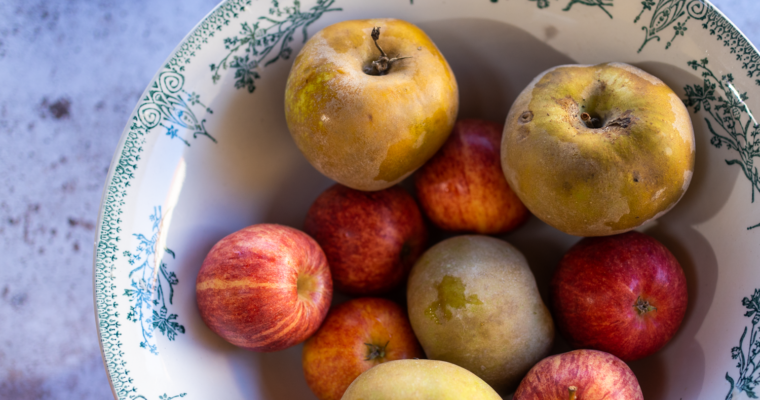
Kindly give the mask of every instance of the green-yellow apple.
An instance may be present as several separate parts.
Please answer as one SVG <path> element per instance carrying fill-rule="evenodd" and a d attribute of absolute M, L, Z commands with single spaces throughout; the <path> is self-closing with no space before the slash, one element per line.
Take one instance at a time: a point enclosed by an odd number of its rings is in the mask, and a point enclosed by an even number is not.
<path fill-rule="evenodd" d="M 404 309 L 392 301 L 386 299 L 366 297 L 351 300 L 331 309 L 319 330 L 305 342 L 302 355 L 302 364 L 307 384 L 319 400 L 339 400 L 352 382 L 363 372 L 382 363 L 401 359 L 424 358 L 424 354 L 414 334 Z"/>
<path fill-rule="evenodd" d="M 643 394 L 637 379 L 633 372 L 623 361 L 611 354 L 595 350 L 577 350 L 544 358 L 532 368 L 521 382 L 512 400 L 643 400 Z"/>
<path fill-rule="evenodd" d="M 689 114 L 680 98 L 661 80 L 635 67 L 620 62 L 596 65 L 567 65 L 555 67 L 540 74 L 520 94 L 509 111 L 502 141 L 502 167 L 508 183 L 532 213 L 548 224 L 566 233 L 581 236 L 604 236 L 628 231 L 662 215 L 673 207 L 687 190 L 692 177 L 695 155 L 694 135 Z"/>
<path fill-rule="evenodd" d="M 549 353 L 554 337 L 554 326 L 550 313 L 540 297 L 534 277 L 524 256 L 514 247 L 505 241 L 487 236 L 468 235 L 454 237 L 440 242 L 425 252 L 412 269 L 407 286 L 407 298 L 410 322 L 428 358 L 451 362 L 470 370 L 498 391 L 504 393 L 514 389 L 527 371 Z"/>
<path fill-rule="evenodd" d="M 422 165 L 437 151 L 447 138 L 454 124 L 458 109 L 458 87 L 453 73 L 444 57 L 426 34 L 412 23 L 394 19 L 347 20 L 328 26 L 309 39 L 295 59 L 286 84 L 285 101 L 285 114 L 288 127 L 298 147 L 313 166 L 325 175 L 351 188 L 370 191 L 386 188 L 400 181 Z"/>
<path fill-rule="evenodd" d="M 447 362 L 434 360 L 396 360 L 378 365 L 361 374 L 347 389 L 341 400 L 427 400 L 431 399 L 442 400 L 501 400 L 500 396 L 486 383 L 468 370 Z"/>

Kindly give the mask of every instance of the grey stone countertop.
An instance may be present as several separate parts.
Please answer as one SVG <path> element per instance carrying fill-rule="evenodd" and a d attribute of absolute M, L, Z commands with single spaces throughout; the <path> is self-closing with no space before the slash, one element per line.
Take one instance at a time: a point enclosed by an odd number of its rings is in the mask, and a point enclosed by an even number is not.
<path fill-rule="evenodd" d="M 199 20 L 216 5 L 216 0 L 66 0 L 0 0 L 0 189 L 0 399 L 112 399 L 101 356 L 95 324 L 92 280 L 95 227 L 104 181 L 119 138 L 137 99 L 172 50 Z M 755 43 L 760 43 L 760 0 L 712 0 Z"/>

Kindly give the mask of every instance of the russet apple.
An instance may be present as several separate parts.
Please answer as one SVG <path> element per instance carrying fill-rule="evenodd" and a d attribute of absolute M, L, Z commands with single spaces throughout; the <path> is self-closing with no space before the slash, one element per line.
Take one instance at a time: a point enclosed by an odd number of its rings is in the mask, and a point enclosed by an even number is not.
<path fill-rule="evenodd" d="M 529 212 L 509 186 L 501 169 L 500 149 L 503 126 L 494 122 L 472 119 L 458 121 L 446 142 L 433 158 L 415 173 L 415 185 L 418 199 L 423 210 L 433 223 L 444 230 L 473 232 L 481 234 L 495 234 L 504 233 L 517 227 L 527 220 Z"/>
<path fill-rule="evenodd" d="M 427 35 L 412 23 L 394 19 L 371 19 L 344 21 L 328 26 L 309 39 L 296 57 L 287 80 L 285 95 L 285 117 L 291 134 L 302 153 L 316 169 L 337 182 L 358 190 L 379 190 L 396 184 L 422 165 L 441 147 L 453 127 L 458 109 L 458 88 L 453 72 L 443 56 Z"/>
<path fill-rule="evenodd" d="M 254 351 L 267 352 L 281 350 L 304 341 L 316 331 L 327 313 L 332 297 L 332 283 L 326 257 L 316 242 L 303 232 L 289 227 L 273 224 L 258 224 L 240 230 L 227 236 L 214 245 L 204 260 L 196 281 L 196 291 L 197 303 L 202 319 L 210 329 L 232 344 Z"/>
<path fill-rule="evenodd" d="M 554 317 L 560 332 L 574 348 L 596 349 L 610 353 L 626 361 L 633 361 L 654 353 L 666 344 L 676 333 L 686 312 L 688 300 L 686 279 L 682 268 L 670 251 L 656 239 L 635 231 L 612 236 L 582 239 L 565 254 L 550 283 L 551 304 Z"/>
<path fill-rule="evenodd" d="M 694 135 L 689 114 L 680 98 L 659 79 L 635 67 L 620 62 L 596 65 L 569 65 L 554 67 L 541 74 L 521 92 L 509 111 L 502 141 L 502 168 L 510 185 L 530 211 L 540 219 L 563 232 L 580 236 L 602 236 L 625 232 L 662 215 L 673 207 L 687 190 L 692 177 L 695 155 Z"/>
<path fill-rule="evenodd" d="M 512 400 L 643 400 L 643 394 L 637 379 L 626 363 L 611 354 L 594 350 L 577 350 L 544 358 L 532 368 L 521 382 Z"/>
<path fill-rule="evenodd" d="M 358 298 L 339 305 L 330 310 L 319 330 L 305 342 L 302 355 L 302 363 L 307 383 L 319 400 L 339 400 L 352 381 L 365 371 L 381 363 L 402 359 L 424 358 L 424 354 L 414 334 L 404 309 L 392 301 L 379 298 Z"/>
<path fill-rule="evenodd" d="M 500 396 L 484 381 L 469 371 L 456 365 L 447 362 L 435 360 L 396 360 L 378 365 L 361 374 L 347 389 L 342 400 L 433 400 L 501 400 Z"/>
<path fill-rule="evenodd" d="M 427 232 L 421 213 L 413 197 L 398 185 L 376 192 L 364 192 L 336 184 L 329 188 L 318 197 L 309 209 L 303 229 L 318 242 L 326 254 L 336 290 L 349 294 L 360 295 L 378 294 L 389 291 L 403 282 L 414 263 L 426 248 Z"/>
<path fill-rule="evenodd" d="M 412 269 L 407 284 L 407 300 L 410 320 L 415 333 L 428 357 L 432 359 L 447 361 L 470 370 L 498 391 L 504 393 L 514 389 L 527 371 L 537 362 L 549 353 L 554 337 L 554 326 L 550 313 L 540 297 L 534 277 L 524 256 L 514 247 L 505 241 L 488 236 L 466 235 L 451 238 L 438 243 L 423 254 Z"/>

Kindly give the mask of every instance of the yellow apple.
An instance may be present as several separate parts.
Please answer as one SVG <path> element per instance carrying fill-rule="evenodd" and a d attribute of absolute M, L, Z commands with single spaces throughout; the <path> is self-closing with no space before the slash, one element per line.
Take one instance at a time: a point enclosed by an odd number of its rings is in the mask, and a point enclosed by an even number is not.
<path fill-rule="evenodd" d="M 411 360 L 407 359 L 387 362 L 378 365 L 366 371 L 353 381 L 344 394 L 341 400 L 425 400 L 429 399 L 444 400 L 501 400 L 500 396 L 480 378 L 463 368 L 447 362 L 434 360 Z"/>
<path fill-rule="evenodd" d="M 502 168 L 509 185 L 532 213 L 548 224 L 566 233 L 581 236 L 603 236 L 625 232 L 661 216 L 675 205 L 687 190 L 692 177 L 695 155 L 694 135 L 689 114 L 680 98 L 662 81 L 640 69 L 623 63 L 609 63 L 597 65 L 568 65 L 556 67 L 542 73 L 523 90 L 511 107 L 506 121 L 501 150 Z"/>
<path fill-rule="evenodd" d="M 427 35 L 413 24 L 395 18 L 345 21 L 328 26 L 309 39 L 295 59 L 286 84 L 285 101 L 285 117 L 291 134 L 302 153 L 315 168 L 330 178 L 351 188 L 368 191 L 380 190 L 396 184 L 425 163 L 444 143 L 453 127 L 458 109 L 458 89 L 454 74 L 443 56 Z"/>

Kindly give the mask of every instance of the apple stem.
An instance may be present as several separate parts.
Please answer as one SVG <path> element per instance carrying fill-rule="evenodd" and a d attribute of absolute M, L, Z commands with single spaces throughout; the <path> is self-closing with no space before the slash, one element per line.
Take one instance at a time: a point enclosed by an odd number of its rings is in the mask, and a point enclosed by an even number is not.
<path fill-rule="evenodd" d="M 367 356 L 364 361 L 370 361 L 379 358 L 384 358 L 387 345 L 389 344 L 389 340 L 385 345 L 381 346 L 374 344 L 368 343 L 364 343 L 368 348 Z"/>
<path fill-rule="evenodd" d="M 569 395 L 569 400 L 576 400 L 576 396 L 577 388 L 576 386 L 570 386 L 568 387 Z"/>
<path fill-rule="evenodd" d="M 634 306 L 636 308 L 639 315 L 642 315 L 648 312 L 654 311 L 658 310 L 654 306 L 650 305 L 648 301 L 641 298 L 639 295 Z"/>
<path fill-rule="evenodd" d="M 381 53 L 381 57 L 371 63 L 375 70 L 369 72 L 377 72 L 375 73 L 369 73 L 372 75 L 386 75 L 390 67 L 394 62 L 411 57 L 399 57 L 389 58 L 387 55 L 378 43 L 378 41 L 380 34 L 380 27 L 374 27 L 372 31 L 371 36 L 373 40 L 375 45 L 380 52 Z"/>

